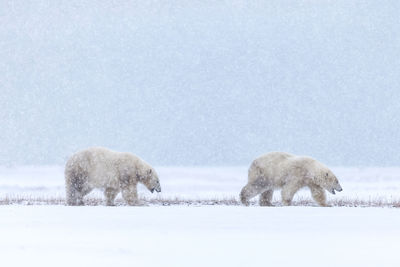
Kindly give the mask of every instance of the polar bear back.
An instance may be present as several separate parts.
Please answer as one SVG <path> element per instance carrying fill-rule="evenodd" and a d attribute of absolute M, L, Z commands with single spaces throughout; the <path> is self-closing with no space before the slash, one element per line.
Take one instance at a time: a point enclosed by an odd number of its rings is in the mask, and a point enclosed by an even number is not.
<path fill-rule="evenodd" d="M 76 167 L 78 166 L 87 176 L 89 183 L 96 187 L 103 187 L 108 185 L 115 186 L 120 182 L 118 181 L 121 170 L 132 173 L 135 172 L 134 168 L 143 164 L 139 158 L 129 153 L 119 152 L 100 147 L 93 147 L 74 154 L 67 163 L 67 165 L 72 165 Z"/>
<path fill-rule="evenodd" d="M 318 163 L 317 161 L 309 157 L 299 156 L 284 152 L 271 152 L 266 154 L 259 157 L 253 161 L 249 169 L 249 177 L 248 175 L 249 182 L 254 182 L 258 179 L 267 179 L 275 185 L 273 186 L 279 186 L 283 183 L 285 183 L 285 178 L 289 178 L 297 177 L 302 180 L 306 176 L 307 176 L 315 170 Z"/>

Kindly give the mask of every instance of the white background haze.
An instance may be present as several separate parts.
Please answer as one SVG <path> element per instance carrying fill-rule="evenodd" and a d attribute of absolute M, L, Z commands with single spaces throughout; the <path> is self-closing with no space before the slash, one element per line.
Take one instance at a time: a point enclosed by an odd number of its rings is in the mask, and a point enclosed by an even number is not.
<path fill-rule="evenodd" d="M 279 150 L 312 156 L 329 165 L 342 166 L 398 166 L 400 161 L 398 129 L 400 109 L 400 32 L 399 1 L 100 1 L 0 1 L 0 165 L 41 164 L 63 164 L 70 154 L 85 147 L 97 145 L 135 153 L 154 165 L 245 165 L 262 153 Z"/>

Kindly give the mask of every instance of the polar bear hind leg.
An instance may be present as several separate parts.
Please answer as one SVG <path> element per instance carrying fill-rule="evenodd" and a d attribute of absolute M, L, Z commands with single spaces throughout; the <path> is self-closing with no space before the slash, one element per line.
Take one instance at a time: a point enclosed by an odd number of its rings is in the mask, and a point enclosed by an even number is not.
<path fill-rule="evenodd" d="M 83 198 L 86 195 L 91 192 L 93 188 L 91 188 L 87 182 L 87 176 L 84 172 L 80 172 L 75 170 L 71 170 L 66 172 L 66 199 L 67 205 L 71 205 L 73 206 L 80 205 L 84 205 Z"/>
<path fill-rule="evenodd" d="M 240 195 L 240 199 L 243 204 L 247 206 L 250 204 L 249 201 L 252 198 L 260 194 L 261 193 L 267 189 L 263 187 L 258 184 L 248 183 L 241 191 Z"/>
<path fill-rule="evenodd" d="M 262 206 L 273 206 L 271 202 L 273 195 L 273 189 L 269 189 L 261 194 L 259 200 L 259 205 Z"/>

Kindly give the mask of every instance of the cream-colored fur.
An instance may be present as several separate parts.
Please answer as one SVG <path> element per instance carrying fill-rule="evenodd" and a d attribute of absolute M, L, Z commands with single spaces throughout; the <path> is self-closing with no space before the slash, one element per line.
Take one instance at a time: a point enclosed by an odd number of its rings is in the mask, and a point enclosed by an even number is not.
<path fill-rule="evenodd" d="M 251 165 L 248 172 L 248 184 L 241 190 L 240 197 L 242 203 L 249 206 L 249 200 L 255 196 L 260 195 L 259 202 L 260 206 L 270 206 L 274 189 L 281 189 L 282 201 L 284 205 L 290 205 L 294 195 L 300 188 L 305 187 L 309 188 L 314 199 L 320 206 L 327 206 L 325 193 L 324 189 L 335 195 L 335 191 L 343 191 L 336 177 L 329 168 L 312 158 L 303 156 L 298 156 L 283 152 L 271 152 L 260 157 L 254 160 Z"/>
<path fill-rule="evenodd" d="M 97 147 L 93 147 L 76 153 L 70 157 L 66 164 L 65 171 L 66 193 L 67 205 L 83 205 L 83 197 L 89 193 L 95 188 L 103 189 L 107 205 L 114 205 L 114 199 L 120 191 L 124 200 L 130 205 L 140 205 L 137 194 L 137 183 L 143 183 L 151 192 L 155 191 L 160 192 L 161 188 L 158 176 L 154 169 L 148 164 L 135 155 L 128 153 L 111 151 L 105 148 Z"/>

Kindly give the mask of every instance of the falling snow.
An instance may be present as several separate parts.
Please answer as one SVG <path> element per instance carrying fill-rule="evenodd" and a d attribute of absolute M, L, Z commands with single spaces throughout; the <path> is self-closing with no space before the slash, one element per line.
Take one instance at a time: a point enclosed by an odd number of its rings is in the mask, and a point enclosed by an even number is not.
<path fill-rule="evenodd" d="M 268 151 L 283 151 L 312 156 L 327 164 L 369 166 L 396 166 L 400 162 L 397 126 L 399 122 L 400 76 L 399 52 L 400 40 L 399 1 L 335 1 L 330 3 L 317 1 L 238 1 L 227 2 L 197 1 L 183 3 L 179 1 L 108 1 L 93 3 L 78 1 L 36 1 L 31 3 L 8 1 L 0 2 L 0 125 L 0 164 L 62 164 L 73 152 L 89 146 L 105 146 L 116 150 L 133 152 L 154 165 L 246 165 L 257 156 Z"/>
<path fill-rule="evenodd" d="M 398 250 L 400 214 L 400 139 L 398 133 L 400 106 L 400 0 L 346 0 L 324 1 L 313 0 L 229 1 L 88 1 L 68 0 L 4 1 L 0 3 L 0 266 L 13 266 L 161 266 L 400 266 Z M 65 207 L 64 163 L 74 152 L 93 145 L 136 154 L 156 168 L 162 187 L 161 199 L 178 200 L 169 207 L 162 206 L 141 186 L 138 193 L 151 204 L 147 207 L 106 206 Z M 296 207 L 258 207 L 254 199 L 251 207 L 240 206 L 238 195 L 247 178 L 247 169 L 253 158 L 270 151 L 283 151 L 312 156 L 332 168 L 345 190 L 327 199 L 336 207 L 324 208 L 301 204 L 311 195 L 302 190 L 295 198 Z M 100 200 L 101 192 L 95 191 L 88 198 Z M 275 194 L 273 202 L 279 202 L 279 194 Z"/>

